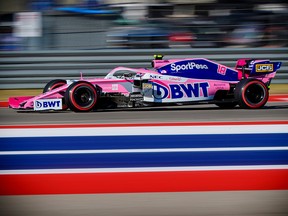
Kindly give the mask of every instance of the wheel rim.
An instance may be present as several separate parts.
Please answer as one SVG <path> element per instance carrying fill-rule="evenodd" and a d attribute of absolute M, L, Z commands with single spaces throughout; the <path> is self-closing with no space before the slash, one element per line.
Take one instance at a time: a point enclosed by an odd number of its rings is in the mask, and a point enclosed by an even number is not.
<path fill-rule="evenodd" d="M 248 103 L 252 105 L 257 105 L 262 102 L 266 95 L 265 94 L 265 90 L 263 86 L 258 84 L 253 84 L 255 85 L 249 85 L 246 90 L 245 93 L 245 98 Z"/>
<path fill-rule="evenodd" d="M 94 91 L 89 88 L 88 88 L 84 86 L 79 86 L 81 87 L 76 88 L 74 92 L 73 91 L 73 96 L 74 100 L 78 106 L 82 107 L 83 108 L 89 108 L 92 104 L 93 106 L 94 100 Z"/>

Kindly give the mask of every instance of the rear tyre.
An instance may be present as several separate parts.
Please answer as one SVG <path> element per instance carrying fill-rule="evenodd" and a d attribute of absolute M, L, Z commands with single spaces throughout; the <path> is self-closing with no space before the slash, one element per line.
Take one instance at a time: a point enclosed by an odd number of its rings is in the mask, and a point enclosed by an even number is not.
<path fill-rule="evenodd" d="M 255 109 L 263 107 L 267 102 L 268 101 L 269 93 L 267 86 L 261 81 L 256 79 L 244 79 L 246 80 L 241 80 L 236 86 L 234 93 L 235 98 L 238 102 L 240 107 L 242 108 Z"/>
<path fill-rule="evenodd" d="M 70 85 L 65 93 L 65 100 L 67 103 L 68 107 L 72 110 L 76 112 L 88 112 L 92 110 L 95 106 L 98 98 L 96 89 L 91 83 L 83 81 L 79 81 Z"/>

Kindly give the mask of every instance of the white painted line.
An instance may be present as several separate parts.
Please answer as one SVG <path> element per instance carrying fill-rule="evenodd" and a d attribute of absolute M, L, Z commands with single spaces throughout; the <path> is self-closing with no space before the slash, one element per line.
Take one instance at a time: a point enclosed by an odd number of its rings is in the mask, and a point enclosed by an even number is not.
<path fill-rule="evenodd" d="M 187 171 L 215 171 L 238 170 L 271 170 L 288 169 L 288 165 L 247 165 L 245 166 L 199 166 L 165 167 L 150 167 L 128 168 L 93 168 L 71 169 L 41 169 L 19 170 L 0 170 L 0 175 L 21 174 L 66 174 L 80 173 L 78 174 L 85 173 L 115 173 L 138 172 L 164 172 Z"/>
<path fill-rule="evenodd" d="M 234 151 L 265 151 L 284 150 L 288 150 L 288 147 L 284 146 L 285 147 L 279 146 L 281 147 L 230 147 L 208 148 L 173 148 L 151 149 L 124 149 L 102 150 L 54 150 L 32 151 L 2 151 L 0 152 L 0 156 L 3 155 L 43 155 L 64 154 L 101 154 L 124 153 L 156 153 L 179 152 L 211 152 Z"/>
<path fill-rule="evenodd" d="M 272 124 L 270 125 L 243 125 L 211 126 L 168 126 L 146 127 L 124 127 L 102 128 L 94 127 L 96 128 L 55 128 L 23 129 L 0 129 L 0 137 L 61 137 L 70 136 L 68 137 L 77 136 L 117 136 L 150 135 L 173 135 L 214 134 L 255 134 L 268 133 L 288 133 L 288 124 L 281 125 L 277 124 Z"/>

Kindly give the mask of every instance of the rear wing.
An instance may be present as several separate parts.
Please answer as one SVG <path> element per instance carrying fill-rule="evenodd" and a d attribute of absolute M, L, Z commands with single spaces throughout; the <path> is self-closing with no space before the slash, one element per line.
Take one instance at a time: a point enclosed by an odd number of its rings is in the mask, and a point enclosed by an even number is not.
<path fill-rule="evenodd" d="M 268 59 L 263 60 L 249 59 L 239 59 L 236 64 L 236 65 L 235 69 L 242 72 L 242 77 L 255 76 L 259 76 L 277 72 L 277 71 L 281 66 L 282 63 L 280 62 L 272 62 Z"/>
<path fill-rule="evenodd" d="M 259 75 L 261 73 L 272 73 L 277 71 L 281 66 L 281 62 L 276 62 L 264 61 L 266 62 L 262 62 L 256 63 L 254 64 L 251 72 L 251 75 L 257 74 Z"/>

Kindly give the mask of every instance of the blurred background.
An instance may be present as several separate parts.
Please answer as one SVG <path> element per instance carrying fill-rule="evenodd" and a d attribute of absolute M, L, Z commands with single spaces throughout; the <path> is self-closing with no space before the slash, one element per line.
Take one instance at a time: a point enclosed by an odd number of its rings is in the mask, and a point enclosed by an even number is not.
<path fill-rule="evenodd" d="M 108 48 L 128 49 L 135 48 L 192 48 L 245 47 L 287 47 L 288 43 L 287 33 L 288 27 L 288 5 L 286 0 L 154 0 L 140 0 L 136 1 L 130 0 L 11 0 L 7 1 L 0 1 L 0 51 L 55 50 L 88 50 Z"/>

